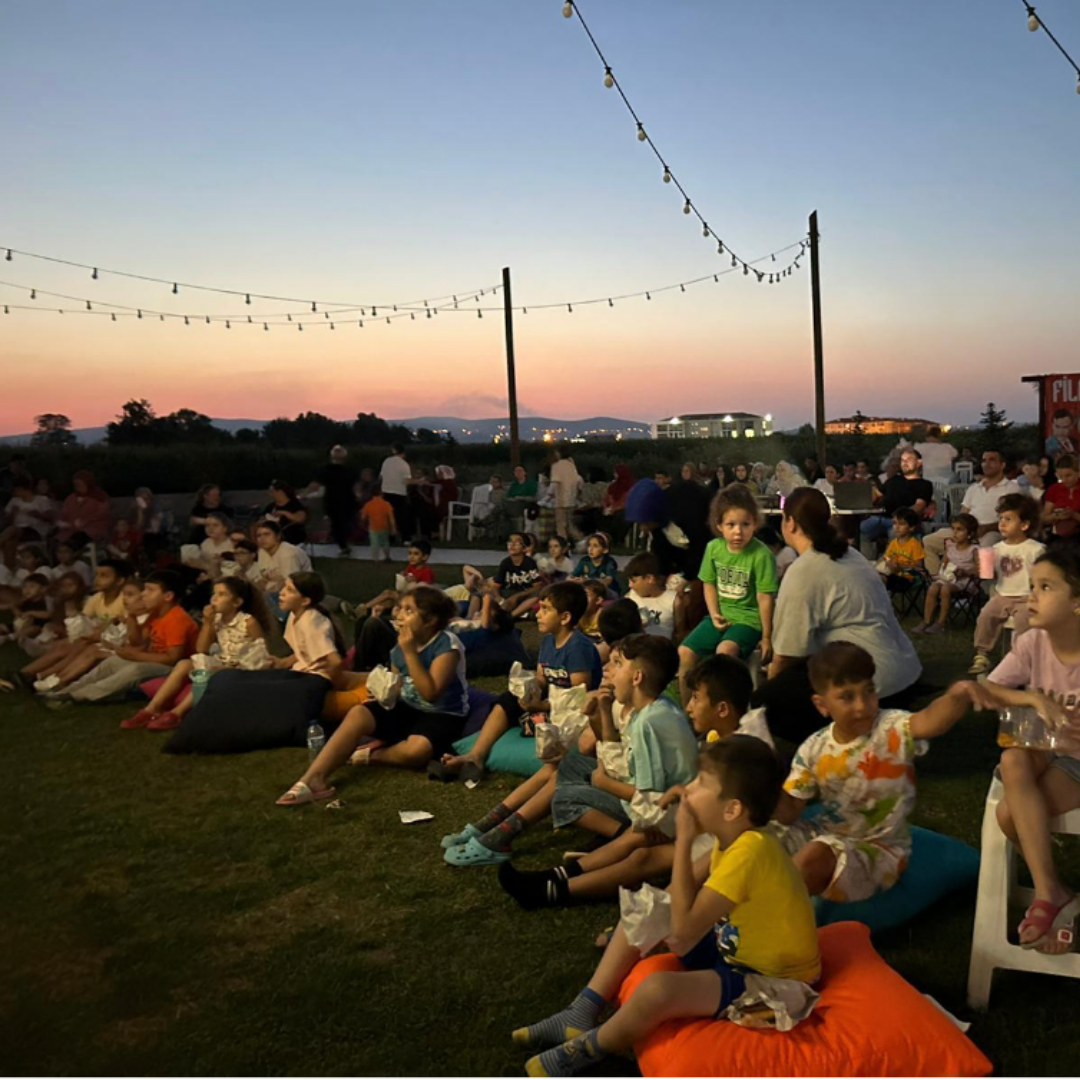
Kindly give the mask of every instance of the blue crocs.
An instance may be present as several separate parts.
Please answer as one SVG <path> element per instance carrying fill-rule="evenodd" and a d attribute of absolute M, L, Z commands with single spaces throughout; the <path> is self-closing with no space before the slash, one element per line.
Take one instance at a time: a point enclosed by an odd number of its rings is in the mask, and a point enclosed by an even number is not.
<path fill-rule="evenodd" d="M 465 845 L 470 839 L 477 838 L 484 834 L 474 825 L 470 823 L 463 830 L 458 833 L 444 836 L 441 841 L 441 845 L 443 849 L 449 849 Z"/>
<path fill-rule="evenodd" d="M 444 855 L 445 862 L 453 866 L 494 866 L 509 861 L 512 857 L 511 852 L 499 852 L 491 850 L 480 843 L 478 839 L 472 837 L 465 844 L 448 849 Z"/>

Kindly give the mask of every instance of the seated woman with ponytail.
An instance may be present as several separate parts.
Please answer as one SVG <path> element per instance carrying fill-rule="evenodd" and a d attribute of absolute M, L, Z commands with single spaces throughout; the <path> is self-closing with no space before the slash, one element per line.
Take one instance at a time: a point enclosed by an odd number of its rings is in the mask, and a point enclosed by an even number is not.
<path fill-rule="evenodd" d="M 840 536 L 830 521 L 830 506 L 823 492 L 805 487 L 794 490 L 784 503 L 782 527 L 784 540 L 799 554 L 784 576 L 776 605 L 772 643 L 774 655 L 768 670 L 769 679 L 753 694 L 752 707 L 765 707 L 771 733 L 799 744 L 826 722 L 815 706 L 807 672 L 808 659 L 832 641 L 846 641 L 864 648 L 873 657 L 881 708 L 903 707 L 923 669 L 911 642 L 898 623 L 890 599 L 873 565 Z"/>
<path fill-rule="evenodd" d="M 391 669 L 403 676 L 400 696 L 393 706 L 371 702 L 351 708 L 337 730 L 300 779 L 276 803 L 290 808 L 334 796 L 328 778 L 347 761 L 355 765 L 377 764 L 422 770 L 433 757 L 449 751 L 461 732 L 468 710 L 468 690 L 465 673 L 465 651 L 459 639 L 445 628 L 457 612 L 456 603 L 435 587 L 421 585 L 404 595 L 397 610 L 398 642 L 391 653 Z M 362 739 L 376 739 L 377 745 L 357 748 Z"/>

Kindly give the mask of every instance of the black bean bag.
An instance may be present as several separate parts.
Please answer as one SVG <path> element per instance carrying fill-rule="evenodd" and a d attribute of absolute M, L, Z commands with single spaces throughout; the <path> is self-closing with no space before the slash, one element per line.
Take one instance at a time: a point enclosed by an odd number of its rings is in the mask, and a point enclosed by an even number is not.
<path fill-rule="evenodd" d="M 241 753 L 256 750 L 306 745 L 306 730 L 312 719 L 320 717 L 330 683 L 319 676 L 284 670 L 264 671 L 220 671 L 210 679 L 201 700 L 191 711 L 163 748 L 163 752 L 174 754 L 199 753 Z M 320 721 L 325 728 L 337 726 Z"/>

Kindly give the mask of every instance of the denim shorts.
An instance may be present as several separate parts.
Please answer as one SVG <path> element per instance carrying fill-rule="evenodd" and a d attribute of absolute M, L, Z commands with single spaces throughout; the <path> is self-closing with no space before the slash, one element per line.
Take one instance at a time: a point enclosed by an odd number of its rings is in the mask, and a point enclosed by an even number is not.
<path fill-rule="evenodd" d="M 617 796 L 592 786 L 591 777 L 598 764 L 596 759 L 573 751 L 559 763 L 555 791 L 551 807 L 553 826 L 558 829 L 574 823 L 590 810 L 596 810 L 622 824 L 630 824 L 630 819 L 622 802 Z"/>
<path fill-rule="evenodd" d="M 732 966 L 721 956 L 718 945 L 716 928 L 711 928 L 688 953 L 678 958 L 685 968 L 692 971 L 715 971 L 720 980 L 721 986 L 720 1002 L 714 1014 L 714 1019 L 719 1019 L 723 1011 L 745 992 L 745 971 Z"/>

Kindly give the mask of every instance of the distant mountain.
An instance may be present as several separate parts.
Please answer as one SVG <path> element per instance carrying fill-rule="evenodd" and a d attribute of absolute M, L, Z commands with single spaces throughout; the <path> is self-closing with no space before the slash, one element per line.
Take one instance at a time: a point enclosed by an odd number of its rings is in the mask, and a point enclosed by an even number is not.
<path fill-rule="evenodd" d="M 563 420 L 543 417 L 529 416 L 519 418 L 520 437 L 527 441 L 542 441 L 545 434 L 550 434 L 552 440 L 582 438 L 609 439 L 619 435 L 623 438 L 649 438 L 650 426 L 641 422 L 608 417 L 595 417 L 578 420 Z M 449 434 L 462 443 L 485 443 L 493 441 L 496 437 L 509 438 L 509 418 L 471 420 L 449 416 L 424 416 L 391 421 L 416 430 L 422 427 Z M 261 429 L 268 421 L 252 419 L 215 418 L 211 420 L 215 427 L 234 433 L 243 428 Z M 106 427 L 72 429 L 81 445 L 92 445 L 105 440 Z M 0 437 L 0 445 L 25 445 L 30 442 L 31 433 Z"/>

